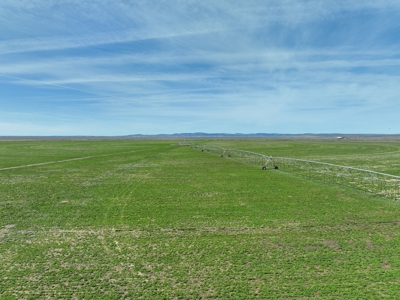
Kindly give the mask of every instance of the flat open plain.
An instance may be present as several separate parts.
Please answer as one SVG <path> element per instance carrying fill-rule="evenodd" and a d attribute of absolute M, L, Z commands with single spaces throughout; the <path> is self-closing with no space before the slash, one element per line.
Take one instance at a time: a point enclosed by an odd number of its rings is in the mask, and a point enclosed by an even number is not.
<path fill-rule="evenodd" d="M 277 170 L 266 170 L 180 146 L 173 140 L 29 140 L 23 141 L 0 141 L 0 299 L 263 299 L 400 299 L 400 206 L 397 202 L 336 185 L 327 185 Z M 400 141 L 257 139 L 215 139 L 196 142 L 278 156 L 316 160 L 400 175 Z"/>

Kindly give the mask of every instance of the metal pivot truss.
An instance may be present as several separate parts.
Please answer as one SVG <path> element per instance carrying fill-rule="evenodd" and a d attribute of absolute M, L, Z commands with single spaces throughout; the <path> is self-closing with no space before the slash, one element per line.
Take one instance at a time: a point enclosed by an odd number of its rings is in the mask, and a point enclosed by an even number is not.
<path fill-rule="evenodd" d="M 263 170 L 272 169 L 277 169 L 281 170 L 312 179 L 319 180 L 328 183 L 343 185 L 358 189 L 370 193 L 379 195 L 388 198 L 396 200 L 400 200 L 400 176 L 393 175 L 367 170 L 321 162 L 290 158 L 268 156 L 263 154 L 242 150 L 230 149 L 209 145 L 204 145 L 186 142 L 181 142 L 178 144 L 189 147 L 222 157 L 236 160 L 246 164 L 255 165 L 260 166 Z"/>

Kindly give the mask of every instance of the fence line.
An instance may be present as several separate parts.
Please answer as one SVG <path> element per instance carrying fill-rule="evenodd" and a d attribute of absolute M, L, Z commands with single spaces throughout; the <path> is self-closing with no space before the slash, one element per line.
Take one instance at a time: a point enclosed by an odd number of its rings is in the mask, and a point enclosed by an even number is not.
<path fill-rule="evenodd" d="M 396 200 L 400 200 L 400 176 L 397 176 L 358 168 L 308 160 L 280 157 L 273 157 L 262 154 L 244 150 L 230 149 L 209 145 L 204 145 L 187 142 L 178 143 L 183 146 L 189 146 L 200 151 L 239 161 L 243 163 L 260 166 L 263 170 L 272 169 L 277 169 L 312 179 L 323 181 L 325 183 L 344 185 L 370 193 Z"/>

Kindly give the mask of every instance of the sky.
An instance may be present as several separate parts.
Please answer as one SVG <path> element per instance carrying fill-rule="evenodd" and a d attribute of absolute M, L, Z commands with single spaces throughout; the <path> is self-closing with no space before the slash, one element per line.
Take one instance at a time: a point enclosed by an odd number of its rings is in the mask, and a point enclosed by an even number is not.
<path fill-rule="evenodd" d="M 349 133 L 400 134 L 400 1 L 396 0 L 195 0 L 0 0 L 0 136 L 28 135 L 81 135 L 114 136 L 136 134 L 166 134 L 196 132 L 219 133 Z"/>

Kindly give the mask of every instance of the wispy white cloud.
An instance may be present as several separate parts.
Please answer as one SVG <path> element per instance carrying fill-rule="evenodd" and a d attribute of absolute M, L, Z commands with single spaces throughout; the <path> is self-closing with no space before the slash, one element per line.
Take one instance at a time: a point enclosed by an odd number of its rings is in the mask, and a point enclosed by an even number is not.
<path fill-rule="evenodd" d="M 250 32 L 258 28 L 269 28 L 276 29 L 276 24 L 288 24 L 282 34 L 289 30 L 293 30 L 292 26 L 336 17 L 343 12 L 366 11 L 378 12 L 389 9 L 392 13 L 400 10 L 399 1 L 364 1 L 360 3 L 352 1 L 333 1 L 329 2 L 317 0 L 313 1 L 270 1 L 266 3 L 262 1 L 232 1 L 226 2 L 204 1 L 170 1 L 166 2 L 154 1 L 137 1 L 129 3 L 122 1 L 111 1 L 85 2 L 72 0 L 66 1 L 16 1 L 3 1 L 0 10 L 0 16 L 4 23 L 0 32 L 5 38 L 0 44 L 0 54 L 47 50 L 54 50 L 87 47 L 105 44 L 122 43 L 150 39 L 162 39 L 180 36 L 194 35 L 231 30 L 244 30 L 243 33 Z M 382 23 L 377 30 L 393 25 L 390 20 L 386 20 L 389 24 Z"/>
<path fill-rule="evenodd" d="M 33 124 L 42 124 L 46 119 L 50 126 L 74 122 L 92 129 L 101 127 L 99 119 L 118 135 L 120 128 L 127 126 L 137 133 L 146 124 L 148 132 L 165 129 L 165 124 L 169 124 L 169 132 L 183 128 L 193 131 L 269 131 L 274 129 L 279 132 L 312 131 L 313 126 L 328 131 L 357 129 L 357 122 L 340 122 L 340 115 L 353 116 L 359 121 L 374 118 L 373 112 L 386 112 L 388 123 L 397 108 L 400 57 L 397 53 L 400 39 L 396 30 L 400 13 L 400 1 L 299 1 L 291 0 L 269 1 L 133 1 L 51 1 L 4 0 L 0 8 L 2 22 L 0 48 L 0 120 L 17 112 L 24 113 L 34 110 L 33 115 L 25 118 Z M 54 118 L 46 117 L 50 112 Z"/>

